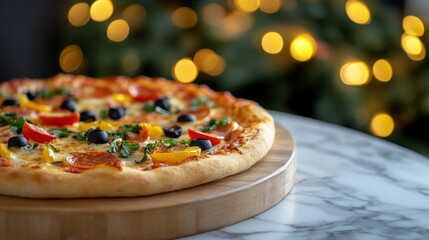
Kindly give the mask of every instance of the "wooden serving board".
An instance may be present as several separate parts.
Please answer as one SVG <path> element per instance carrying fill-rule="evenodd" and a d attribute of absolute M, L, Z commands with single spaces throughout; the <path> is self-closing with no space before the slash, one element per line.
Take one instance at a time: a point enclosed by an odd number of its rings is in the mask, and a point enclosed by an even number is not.
<path fill-rule="evenodd" d="M 296 165 L 295 145 L 290 134 L 283 128 L 276 126 L 276 136 L 274 144 L 267 156 L 247 171 L 242 173 L 213 182 L 184 190 L 144 197 L 122 198 L 65 199 L 34 199 L 0 196 L 0 239 L 144 239 L 158 239 L 173 238 L 195 234 L 230 225 L 254 216 L 270 208 L 284 198 L 291 189 L 295 181 Z"/>

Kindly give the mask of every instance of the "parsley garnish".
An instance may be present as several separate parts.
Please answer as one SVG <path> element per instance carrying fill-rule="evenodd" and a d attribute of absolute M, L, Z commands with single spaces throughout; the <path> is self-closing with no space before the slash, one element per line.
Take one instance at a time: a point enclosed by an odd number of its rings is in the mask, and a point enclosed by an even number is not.
<path fill-rule="evenodd" d="M 100 110 L 100 118 L 102 119 L 106 119 L 108 116 L 108 111 L 104 109 Z"/>
<path fill-rule="evenodd" d="M 202 105 L 208 103 L 210 101 L 207 97 L 203 96 L 198 96 L 197 98 L 193 100 L 189 106 L 189 108 L 193 109 L 197 109 L 198 108 Z"/>
<path fill-rule="evenodd" d="M 52 144 L 51 143 L 47 143 L 46 146 L 52 150 L 54 150 L 52 151 L 56 153 L 60 152 L 60 150 Z"/>
<path fill-rule="evenodd" d="M 54 129 L 49 129 L 48 132 L 55 135 L 58 138 L 64 138 L 69 136 L 70 135 L 68 129 L 66 128 L 52 128 Z"/>
<path fill-rule="evenodd" d="M 127 158 L 135 151 L 139 148 L 139 143 L 135 142 L 130 142 L 124 141 L 123 142 L 121 138 L 117 138 L 112 141 L 111 145 L 107 151 L 110 153 L 117 153 L 118 156 L 122 158 Z M 119 147 L 118 144 L 118 143 L 120 143 Z"/>
<path fill-rule="evenodd" d="M 67 89 L 61 88 L 57 88 L 59 89 L 42 89 L 42 90 L 38 92 L 38 97 L 42 98 L 43 99 L 50 99 L 57 95 L 61 95 L 66 96 L 70 95 L 70 93 Z"/>
<path fill-rule="evenodd" d="M 73 138 L 74 138 L 81 141 L 87 141 L 88 139 L 88 137 L 89 133 L 95 130 L 97 130 L 100 128 L 91 128 L 85 131 L 80 132 L 73 136 Z"/>
<path fill-rule="evenodd" d="M 142 151 L 144 154 L 144 156 L 139 160 L 135 160 L 136 163 L 142 163 L 146 161 L 147 161 L 147 157 L 151 152 L 151 150 L 156 149 L 154 148 L 158 147 L 158 142 L 154 142 L 156 143 L 148 143 L 146 146 L 142 147 Z"/>
<path fill-rule="evenodd" d="M 20 133 L 21 133 L 23 126 L 25 121 L 27 121 L 24 117 L 20 117 L 18 118 L 10 124 L 10 130 L 19 134 Z"/>
<path fill-rule="evenodd" d="M 18 118 L 16 113 L 6 113 L 2 115 L 0 115 L 0 127 L 10 125 L 10 130 L 19 134 L 20 133 L 21 133 L 25 120 L 26 121 L 31 123 L 32 122 L 23 117 L 20 117 Z"/>
<path fill-rule="evenodd" d="M 125 140 L 127 138 L 127 134 L 128 132 L 139 133 L 141 129 L 141 126 L 138 124 L 140 123 L 136 123 L 131 125 L 129 124 L 120 126 L 118 130 L 113 131 L 109 131 L 108 134 L 110 136 L 118 137 Z"/>
<path fill-rule="evenodd" d="M 220 120 L 212 119 L 209 121 L 203 130 L 204 132 L 211 131 L 212 131 L 217 128 L 228 124 L 232 121 L 231 120 L 229 117 L 224 117 L 224 118 Z"/>
<path fill-rule="evenodd" d="M 32 151 L 36 149 L 39 145 L 39 143 L 34 143 L 33 145 L 29 144 L 23 147 L 23 149 L 27 150 L 28 151 Z"/>
<path fill-rule="evenodd" d="M 154 101 L 147 101 L 143 107 L 143 110 L 149 112 L 156 112 L 165 115 L 169 115 L 170 113 L 170 112 L 158 106 L 156 106 Z"/>
<path fill-rule="evenodd" d="M 179 144 L 189 144 L 189 141 L 188 140 L 184 140 L 178 141 L 174 139 L 161 139 L 160 141 L 164 146 L 164 147 L 168 148 L 173 147 Z"/>

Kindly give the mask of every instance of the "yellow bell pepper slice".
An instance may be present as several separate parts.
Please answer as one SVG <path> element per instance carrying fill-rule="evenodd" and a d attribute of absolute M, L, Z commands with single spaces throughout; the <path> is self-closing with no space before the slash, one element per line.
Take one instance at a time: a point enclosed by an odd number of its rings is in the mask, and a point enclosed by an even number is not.
<path fill-rule="evenodd" d="M 95 122 L 84 123 L 79 125 L 78 129 L 81 131 L 85 131 L 93 127 L 94 128 L 99 128 L 102 130 L 107 131 L 116 129 L 116 127 L 110 123 L 105 121 L 93 121 Z"/>
<path fill-rule="evenodd" d="M 111 96 L 113 100 L 117 103 L 122 104 L 127 104 L 131 102 L 132 100 L 132 99 L 129 95 L 118 93 L 116 94 L 114 94 Z"/>
<path fill-rule="evenodd" d="M 25 94 L 20 94 L 19 97 L 20 104 L 21 106 L 29 108 L 37 111 L 44 112 L 48 112 L 52 111 L 53 107 L 48 105 L 38 104 L 29 100 Z"/>
<path fill-rule="evenodd" d="M 143 123 L 140 125 L 142 128 L 144 127 L 148 129 L 149 135 L 151 139 L 157 138 L 161 137 L 164 133 L 162 128 L 160 126 L 154 125 L 147 123 Z"/>
<path fill-rule="evenodd" d="M 46 145 L 43 149 L 42 153 L 42 157 L 45 162 L 47 163 L 51 163 L 55 161 L 55 154 L 53 150 L 47 146 Z"/>
<path fill-rule="evenodd" d="M 15 158 L 15 156 L 8 148 L 5 144 L 0 144 L 0 156 L 9 160 L 10 160 Z"/>
<path fill-rule="evenodd" d="M 190 157 L 195 156 L 200 156 L 201 152 L 201 148 L 200 148 L 196 146 L 191 146 L 193 147 L 188 147 L 181 151 L 176 152 L 158 153 L 154 153 L 150 154 L 151 157 L 154 162 L 175 163 L 179 163 Z"/>

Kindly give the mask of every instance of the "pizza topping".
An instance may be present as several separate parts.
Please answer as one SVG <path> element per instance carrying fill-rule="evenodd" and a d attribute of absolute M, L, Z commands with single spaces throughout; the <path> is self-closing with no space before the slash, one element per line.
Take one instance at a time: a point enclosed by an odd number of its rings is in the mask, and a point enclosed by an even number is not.
<path fill-rule="evenodd" d="M 160 97 L 162 96 L 162 94 L 159 90 L 155 89 L 149 89 L 145 86 L 142 86 L 138 84 L 133 84 L 129 86 L 128 90 L 129 94 L 133 97 L 134 101 L 141 102 L 146 102 L 151 100 L 154 101 Z"/>
<path fill-rule="evenodd" d="M 32 140 L 39 143 L 43 143 L 50 142 L 56 139 L 56 136 L 51 134 L 45 130 L 27 122 L 24 122 L 23 124 L 22 133 L 26 139 Z"/>
<path fill-rule="evenodd" d="M 211 149 L 212 147 L 212 142 L 211 144 L 210 140 L 203 138 L 195 138 L 197 139 L 193 139 L 190 143 L 189 146 L 195 146 L 200 147 L 202 151 Z"/>
<path fill-rule="evenodd" d="M 156 143 L 148 143 L 146 146 L 142 147 L 142 151 L 144 155 L 143 155 L 142 159 L 138 160 L 135 160 L 136 163 L 142 163 L 147 161 L 149 157 L 150 158 L 151 158 L 149 154 L 155 149 L 158 147 L 158 142 L 154 142 Z"/>
<path fill-rule="evenodd" d="M 129 137 L 136 139 L 138 138 L 135 136 L 131 137 L 131 135 L 137 134 L 141 133 L 141 138 L 147 139 L 147 136 L 144 136 L 144 133 L 141 131 L 142 127 L 138 124 L 127 124 L 125 125 L 119 126 L 119 128 L 118 130 L 110 131 L 108 132 L 110 136 L 118 137 L 122 139 L 126 139 Z"/>
<path fill-rule="evenodd" d="M 87 110 L 80 112 L 80 117 L 79 121 L 86 122 L 91 122 L 96 120 L 96 117 L 94 113 L 88 110 Z"/>
<path fill-rule="evenodd" d="M 117 103 L 122 105 L 130 103 L 132 100 L 132 99 L 129 95 L 118 93 L 112 95 L 112 99 Z"/>
<path fill-rule="evenodd" d="M 222 136 L 218 136 L 211 134 L 205 133 L 191 129 L 188 129 L 188 134 L 191 140 L 198 139 L 206 139 L 210 141 L 213 146 L 214 146 L 220 143 L 225 138 Z"/>
<path fill-rule="evenodd" d="M 14 136 L 8 139 L 8 147 L 9 149 L 15 147 L 23 147 L 28 145 L 28 142 L 26 138 L 22 136 Z"/>
<path fill-rule="evenodd" d="M 147 101 L 143 107 L 143 110 L 149 112 L 155 112 L 159 113 L 163 115 L 169 115 L 170 113 L 169 111 L 160 106 L 157 106 L 155 102 L 153 101 Z M 165 105 L 164 107 L 166 107 Z"/>
<path fill-rule="evenodd" d="M 1 157 L 0 158 L 0 167 L 12 167 L 14 166 L 8 159 Z"/>
<path fill-rule="evenodd" d="M 87 134 L 87 139 L 90 143 L 101 144 L 108 143 L 109 139 L 109 138 L 108 134 L 104 131 L 99 129 L 95 129 L 91 131 Z"/>
<path fill-rule="evenodd" d="M 40 90 L 37 94 L 37 97 L 39 97 L 43 99 L 51 99 L 58 95 L 65 96 L 69 96 L 70 94 L 71 93 L 67 90 L 63 88 L 58 88 L 56 89 L 44 89 Z M 30 97 L 29 99 L 31 100 Z"/>
<path fill-rule="evenodd" d="M 27 91 L 23 93 L 26 94 L 27 98 L 31 101 L 35 100 L 37 96 L 37 93 L 34 91 Z"/>
<path fill-rule="evenodd" d="M 201 107 L 199 106 L 206 105 L 209 103 L 210 103 L 210 99 L 204 96 L 198 96 L 196 99 L 192 100 L 192 101 L 189 106 L 190 109 L 197 109 Z"/>
<path fill-rule="evenodd" d="M 42 153 L 42 157 L 43 161 L 45 161 L 47 163 L 51 163 L 55 161 L 55 155 L 54 150 L 50 147 L 48 146 L 50 145 L 47 145 L 43 148 Z M 57 150 L 59 151 L 58 148 Z"/>
<path fill-rule="evenodd" d="M 71 98 L 67 99 L 66 99 L 61 103 L 60 108 L 63 109 L 68 110 L 72 112 L 75 112 L 76 110 L 76 105 L 77 105 L 75 100 Z"/>
<path fill-rule="evenodd" d="M 113 107 L 109 109 L 108 114 L 109 117 L 114 120 L 117 120 L 125 116 L 126 111 L 125 108 L 121 107 Z"/>
<path fill-rule="evenodd" d="M 171 152 L 167 152 L 153 153 L 150 155 L 153 161 L 156 162 L 175 163 L 179 163 L 185 160 L 190 157 L 196 156 L 200 156 L 201 152 L 201 148 L 197 146 L 190 146 L 192 147 L 188 147 L 181 151 Z"/>
<path fill-rule="evenodd" d="M 21 94 L 20 96 L 19 94 L 19 100 L 22 107 L 24 107 L 38 111 L 43 112 L 47 112 L 52 111 L 53 107 L 48 105 L 38 104 L 29 100 L 25 94 Z"/>
<path fill-rule="evenodd" d="M 13 159 L 15 158 L 14 154 L 9 150 L 5 144 L 0 144 L 0 156 L 3 158 L 9 159 L 7 160 Z"/>
<path fill-rule="evenodd" d="M 158 107 L 168 112 L 169 111 L 171 107 L 171 103 L 169 99 L 165 97 L 166 98 L 160 98 L 156 100 L 155 105 L 155 110 Z"/>
<path fill-rule="evenodd" d="M 196 120 L 196 118 L 194 114 L 190 114 L 191 113 L 187 114 L 183 114 L 178 116 L 177 121 L 178 122 L 195 122 Z"/>
<path fill-rule="evenodd" d="M 94 122 L 84 123 L 79 125 L 78 129 L 82 131 L 86 131 L 92 128 L 98 128 L 102 130 L 108 131 L 109 130 L 113 130 L 117 128 L 108 122 L 104 121 L 97 121 L 99 122 Z"/>
<path fill-rule="evenodd" d="M 128 158 L 132 153 L 138 149 L 140 145 L 136 142 L 132 142 L 124 141 L 120 138 L 117 138 L 112 141 L 111 145 L 108 150 L 109 153 L 117 153 L 117 156 L 123 158 Z"/>
<path fill-rule="evenodd" d="M 203 132 L 212 131 L 219 127 L 224 126 L 230 123 L 231 121 L 232 120 L 228 117 L 224 117 L 223 119 L 219 120 L 214 119 L 210 119 L 210 120 L 207 124 L 203 130 Z"/>
<path fill-rule="evenodd" d="M 70 135 L 68 129 L 66 128 L 51 128 L 53 129 L 49 129 L 48 132 L 54 135 L 58 138 L 65 138 L 69 136 Z"/>
<path fill-rule="evenodd" d="M 172 138 L 179 138 L 181 136 L 182 132 L 182 128 L 179 126 L 175 125 L 170 127 L 164 127 L 163 129 L 165 137 L 166 136 Z"/>
<path fill-rule="evenodd" d="M 74 123 L 79 121 L 79 115 L 80 114 L 76 113 L 54 112 L 56 113 L 44 113 L 39 115 L 39 120 L 41 124 L 49 126 L 58 126 L 60 127 L 64 126 L 71 125 Z"/>
<path fill-rule="evenodd" d="M 93 151 L 87 152 L 74 152 L 70 154 L 70 155 L 66 157 L 66 162 L 73 167 L 81 169 L 89 169 L 93 168 L 97 166 L 103 166 L 101 165 L 116 167 L 114 168 L 122 169 L 121 165 L 122 161 L 120 158 L 115 155 L 111 154 L 107 152 Z"/>
<path fill-rule="evenodd" d="M 162 128 L 159 126 L 146 123 L 147 124 L 142 124 L 147 130 L 150 137 L 153 138 L 157 138 L 161 137 L 164 133 Z"/>
<path fill-rule="evenodd" d="M 2 104 L 2 106 L 19 106 L 20 104 L 20 103 L 17 99 L 13 98 L 7 98 L 9 99 L 5 99 Z"/>

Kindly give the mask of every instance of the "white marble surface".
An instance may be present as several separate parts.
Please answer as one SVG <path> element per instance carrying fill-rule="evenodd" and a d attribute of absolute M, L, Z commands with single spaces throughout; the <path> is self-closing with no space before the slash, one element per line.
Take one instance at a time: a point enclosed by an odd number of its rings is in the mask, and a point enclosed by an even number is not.
<path fill-rule="evenodd" d="M 188 240 L 205 239 L 344 239 L 429 239 L 429 159 L 401 147 L 362 133 L 318 121 L 276 112 L 272 112 L 277 122 L 289 130 L 295 139 L 297 146 L 298 167 L 297 172 L 297 183 L 289 195 L 274 207 L 252 218 L 224 228 L 184 238 Z"/>

